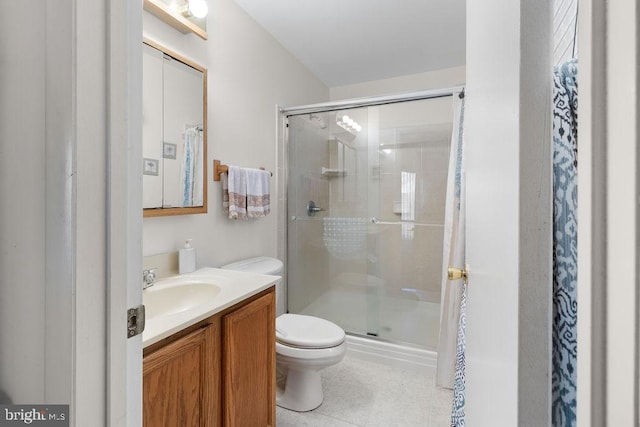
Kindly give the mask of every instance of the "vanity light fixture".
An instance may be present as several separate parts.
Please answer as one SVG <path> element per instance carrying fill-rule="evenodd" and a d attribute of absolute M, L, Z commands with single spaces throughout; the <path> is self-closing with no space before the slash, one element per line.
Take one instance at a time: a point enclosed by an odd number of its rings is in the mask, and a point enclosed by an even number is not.
<path fill-rule="evenodd" d="M 193 16 L 197 18 L 203 18 L 207 16 L 208 12 L 208 6 L 205 0 L 186 0 L 186 4 L 180 9 L 181 14 L 186 17 Z"/>
<path fill-rule="evenodd" d="M 347 115 L 340 116 L 336 114 L 336 123 L 341 127 L 349 132 L 353 134 L 355 130 L 355 132 L 361 132 L 362 128 L 356 121 L 352 119 Z"/>

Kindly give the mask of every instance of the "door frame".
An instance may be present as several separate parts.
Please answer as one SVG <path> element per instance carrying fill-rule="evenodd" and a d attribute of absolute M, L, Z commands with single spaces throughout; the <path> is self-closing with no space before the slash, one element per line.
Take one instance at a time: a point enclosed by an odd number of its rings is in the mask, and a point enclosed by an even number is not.
<path fill-rule="evenodd" d="M 139 3 L 126 0 L 103 0 L 77 1 L 69 0 L 44 4 L 46 91 L 44 99 L 46 135 L 46 234 L 45 238 L 46 280 L 45 286 L 44 401 L 48 403 L 70 403 L 70 425 L 140 426 L 142 422 L 142 351 L 141 336 L 128 340 L 126 333 L 126 309 L 142 300 L 141 276 L 142 266 L 141 82 L 142 8 Z"/>
<path fill-rule="evenodd" d="M 604 376 L 606 357 L 605 341 L 606 319 L 606 294 L 604 285 L 606 272 L 606 161 L 606 145 L 602 143 L 606 138 L 606 122 L 598 118 L 606 117 L 605 28 L 605 0 L 588 0 L 580 3 L 578 14 L 579 25 L 578 42 L 579 71 L 578 76 L 579 99 L 578 108 L 578 138 L 579 142 L 578 159 L 580 170 L 578 177 L 578 210 L 579 214 L 578 229 L 578 299 L 577 350 L 578 354 L 577 389 L 577 420 L 584 426 L 606 425 Z"/>
<path fill-rule="evenodd" d="M 638 92 L 638 10 L 637 1 L 608 1 L 607 6 L 606 84 L 607 160 L 607 223 L 606 338 L 607 348 L 606 361 L 606 425 L 638 425 L 638 341 L 638 201 Z"/>
<path fill-rule="evenodd" d="M 639 421 L 640 394 L 638 390 L 639 361 L 638 222 L 638 117 L 638 14 L 640 10 L 634 2 L 608 2 L 604 0 L 585 0 L 580 2 L 578 48 L 579 56 L 579 145 L 578 162 L 582 171 L 579 175 L 578 270 L 578 423 L 587 426 L 612 425 L 637 425 Z"/>

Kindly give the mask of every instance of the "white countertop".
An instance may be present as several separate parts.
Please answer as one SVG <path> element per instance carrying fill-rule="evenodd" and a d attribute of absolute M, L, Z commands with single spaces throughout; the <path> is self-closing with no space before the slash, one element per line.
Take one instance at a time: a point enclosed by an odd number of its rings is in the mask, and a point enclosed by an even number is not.
<path fill-rule="evenodd" d="M 170 277 L 160 280 L 150 287 L 143 291 L 143 303 L 147 292 L 162 291 L 163 287 L 173 287 L 193 283 L 210 283 L 216 285 L 220 290 L 218 294 L 209 301 L 202 301 L 195 307 L 172 314 L 163 315 L 147 320 L 143 334 L 143 348 L 153 344 L 177 332 L 228 308 L 247 298 L 257 294 L 273 285 L 281 280 L 280 276 L 265 275 L 213 268 L 203 268 L 192 273 Z"/>

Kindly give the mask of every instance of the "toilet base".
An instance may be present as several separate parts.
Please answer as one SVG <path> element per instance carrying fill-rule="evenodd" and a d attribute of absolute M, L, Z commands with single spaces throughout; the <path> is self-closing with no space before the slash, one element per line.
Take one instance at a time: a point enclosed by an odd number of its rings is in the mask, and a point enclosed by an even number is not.
<path fill-rule="evenodd" d="M 321 405 L 323 400 L 323 395 L 321 377 L 317 370 L 289 368 L 287 374 L 284 390 L 278 386 L 276 393 L 276 404 L 281 407 L 295 411 L 302 412 L 313 410 Z"/>
<path fill-rule="evenodd" d="M 338 346 L 326 348 L 302 348 L 289 346 L 276 341 L 276 365 L 277 377 L 276 404 L 281 407 L 300 412 L 310 411 L 321 405 L 323 401 L 323 392 L 320 371 L 325 368 L 338 363 L 344 358 L 346 351 L 346 342 L 342 341 Z"/>

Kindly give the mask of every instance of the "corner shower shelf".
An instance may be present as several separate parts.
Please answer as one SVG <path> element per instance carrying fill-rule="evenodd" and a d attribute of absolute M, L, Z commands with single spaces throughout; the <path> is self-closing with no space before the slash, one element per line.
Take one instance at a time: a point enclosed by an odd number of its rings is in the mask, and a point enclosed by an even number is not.
<path fill-rule="evenodd" d="M 321 172 L 322 176 L 333 177 L 341 177 L 346 176 L 347 172 L 346 170 L 342 169 L 333 169 L 322 167 Z"/>

